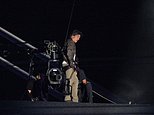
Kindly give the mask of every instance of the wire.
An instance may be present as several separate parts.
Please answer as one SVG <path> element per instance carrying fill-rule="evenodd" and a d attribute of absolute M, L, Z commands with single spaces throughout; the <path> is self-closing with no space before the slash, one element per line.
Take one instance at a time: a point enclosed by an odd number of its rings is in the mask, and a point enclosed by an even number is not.
<path fill-rule="evenodd" d="M 68 25 L 65 38 L 64 45 L 65 45 L 67 39 L 70 26 L 72 18 L 75 5 L 76 0 L 74 0 L 73 3 L 70 16 L 69 19 Z"/>
<path fill-rule="evenodd" d="M 105 97 L 93 90 L 92 91 L 92 92 L 104 99 L 114 104 L 118 104 L 115 102 L 114 102 L 111 100 Z"/>

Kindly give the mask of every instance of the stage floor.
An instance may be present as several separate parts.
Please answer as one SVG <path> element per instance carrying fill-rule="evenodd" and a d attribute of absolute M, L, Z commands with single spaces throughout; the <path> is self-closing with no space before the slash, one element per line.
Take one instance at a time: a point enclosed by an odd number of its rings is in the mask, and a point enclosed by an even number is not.
<path fill-rule="evenodd" d="M 39 101 L 35 102 L 27 101 L 0 101 L 0 115 L 154 115 L 154 105 L 146 104 L 116 104 L 98 103 L 78 103 L 54 102 L 49 102 Z"/>

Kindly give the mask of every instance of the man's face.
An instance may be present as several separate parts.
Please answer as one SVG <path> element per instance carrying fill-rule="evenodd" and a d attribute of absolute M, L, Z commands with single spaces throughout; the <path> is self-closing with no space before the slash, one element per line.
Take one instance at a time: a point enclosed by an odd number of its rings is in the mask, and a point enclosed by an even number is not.
<path fill-rule="evenodd" d="M 72 40 L 76 43 L 78 42 L 78 39 L 79 41 L 81 36 L 82 35 L 78 34 L 76 35 L 72 36 L 74 35 L 71 36 Z"/>

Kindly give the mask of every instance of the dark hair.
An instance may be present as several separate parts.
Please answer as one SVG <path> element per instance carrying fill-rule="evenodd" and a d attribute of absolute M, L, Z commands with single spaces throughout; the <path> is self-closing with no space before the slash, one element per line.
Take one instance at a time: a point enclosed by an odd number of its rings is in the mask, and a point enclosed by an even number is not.
<path fill-rule="evenodd" d="M 76 36 L 74 35 L 78 35 L 78 34 L 82 36 L 82 32 L 78 30 L 73 30 L 72 34 L 70 35 Z"/>

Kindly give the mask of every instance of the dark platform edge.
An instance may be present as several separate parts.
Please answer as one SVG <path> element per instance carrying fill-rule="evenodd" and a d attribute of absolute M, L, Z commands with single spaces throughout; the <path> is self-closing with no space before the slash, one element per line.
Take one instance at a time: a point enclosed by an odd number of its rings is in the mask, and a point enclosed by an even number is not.
<path fill-rule="evenodd" d="M 54 102 L 48 102 L 40 101 L 36 102 L 26 101 L 0 101 L 0 114 L 3 115 L 25 115 L 47 115 L 51 114 L 58 115 L 62 114 L 71 115 L 90 115 L 88 114 L 95 115 L 101 114 L 114 115 L 116 114 L 121 115 L 143 115 L 154 115 L 154 105 L 146 104 L 116 104 L 98 103 L 78 103 Z"/>

